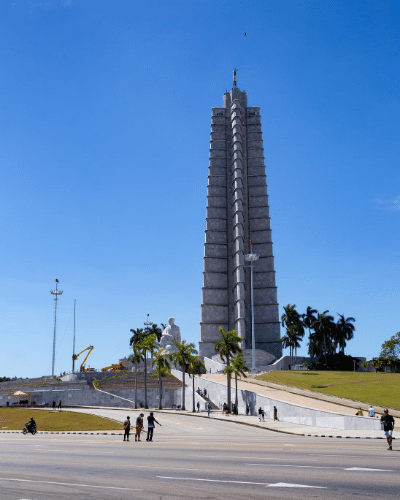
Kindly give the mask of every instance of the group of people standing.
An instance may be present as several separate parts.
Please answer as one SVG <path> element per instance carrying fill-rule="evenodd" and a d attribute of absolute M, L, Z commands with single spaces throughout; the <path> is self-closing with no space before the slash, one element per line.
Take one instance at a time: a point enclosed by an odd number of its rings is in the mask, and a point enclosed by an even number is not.
<path fill-rule="evenodd" d="M 147 418 L 147 436 L 146 441 L 153 441 L 153 435 L 155 424 L 156 423 L 161 426 L 154 416 L 153 412 L 151 412 Z M 135 433 L 135 441 L 141 441 L 141 433 L 146 431 L 143 430 L 144 424 L 144 414 L 140 412 L 140 415 L 136 418 Z M 124 436 L 123 441 L 129 441 L 129 439 L 131 428 L 130 416 L 127 417 L 123 424 L 124 428 Z"/>

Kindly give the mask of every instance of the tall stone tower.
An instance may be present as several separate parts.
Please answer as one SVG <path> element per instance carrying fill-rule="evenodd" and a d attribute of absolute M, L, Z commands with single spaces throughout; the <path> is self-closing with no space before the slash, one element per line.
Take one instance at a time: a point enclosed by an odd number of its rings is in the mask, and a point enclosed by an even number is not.
<path fill-rule="evenodd" d="M 256 253 L 261 258 L 253 263 L 254 277 L 254 324 L 256 349 L 268 352 L 277 358 L 281 356 L 280 327 L 269 212 L 260 112 L 260 107 L 248 107 L 246 92 L 239 89 L 236 84 L 236 71 L 234 71 L 233 89 L 224 94 L 223 107 L 212 108 L 204 260 L 199 352 L 201 356 L 211 357 L 215 355 L 214 344 L 220 339 L 219 326 L 227 330 L 235 329 L 243 340 L 242 349 L 251 349 L 251 288 L 249 263 L 244 259 L 247 253 Z"/>

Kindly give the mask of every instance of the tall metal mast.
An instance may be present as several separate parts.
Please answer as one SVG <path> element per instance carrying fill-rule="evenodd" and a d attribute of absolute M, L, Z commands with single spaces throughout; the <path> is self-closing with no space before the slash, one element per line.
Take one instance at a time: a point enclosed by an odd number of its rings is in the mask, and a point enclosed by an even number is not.
<path fill-rule="evenodd" d="M 75 315 L 76 309 L 76 298 L 74 301 L 74 328 L 73 343 L 73 347 L 72 364 L 72 371 L 74 374 L 75 358 L 75 319 L 76 313 Z"/>
<path fill-rule="evenodd" d="M 56 284 L 56 289 L 49 292 L 53 295 L 55 295 L 55 308 L 54 327 L 53 346 L 52 367 L 52 376 L 54 377 L 55 356 L 56 338 L 57 318 L 57 311 L 58 295 L 62 295 L 63 291 L 59 291 L 58 289 L 58 285 L 59 281 L 58 279 L 55 280 Z"/>

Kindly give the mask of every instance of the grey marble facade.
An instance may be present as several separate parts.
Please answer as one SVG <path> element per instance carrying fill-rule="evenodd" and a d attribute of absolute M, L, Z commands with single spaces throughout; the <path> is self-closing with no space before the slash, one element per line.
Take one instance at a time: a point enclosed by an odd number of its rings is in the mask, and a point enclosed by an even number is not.
<path fill-rule="evenodd" d="M 201 356 L 211 357 L 215 354 L 214 345 L 220 337 L 218 329 L 220 325 L 226 330 L 235 329 L 243 339 L 242 348 L 251 348 L 251 335 L 250 270 L 244 256 L 250 252 L 250 241 L 252 241 L 252 251 L 261 257 L 254 264 L 254 313 L 256 348 L 266 351 L 277 357 L 281 357 L 280 327 L 271 233 L 261 125 L 260 107 L 247 107 L 247 94 L 234 85 L 232 90 L 224 94 L 223 107 L 212 108 L 209 167 L 205 235 L 204 264 L 199 348 Z"/>

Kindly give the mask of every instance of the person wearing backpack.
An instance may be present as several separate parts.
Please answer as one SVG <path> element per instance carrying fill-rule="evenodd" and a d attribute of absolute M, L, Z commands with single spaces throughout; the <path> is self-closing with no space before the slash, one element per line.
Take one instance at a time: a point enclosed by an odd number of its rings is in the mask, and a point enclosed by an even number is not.
<path fill-rule="evenodd" d="M 144 414 L 142 413 L 137 417 L 136 422 L 136 428 L 135 437 L 135 441 L 141 441 L 140 436 L 141 433 L 143 428 L 143 420 Z"/>

